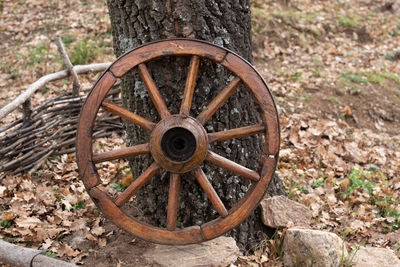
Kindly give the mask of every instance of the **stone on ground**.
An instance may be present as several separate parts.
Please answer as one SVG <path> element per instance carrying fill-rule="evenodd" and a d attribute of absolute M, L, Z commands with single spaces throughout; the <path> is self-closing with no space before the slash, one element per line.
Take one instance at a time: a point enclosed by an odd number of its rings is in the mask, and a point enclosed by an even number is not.
<path fill-rule="evenodd" d="M 400 266 L 400 261 L 391 249 L 384 248 L 364 247 L 360 247 L 355 256 L 352 262 L 352 267 L 366 267 L 364 266 L 373 267 L 389 267 Z"/>
<path fill-rule="evenodd" d="M 305 266 L 324 267 L 328 266 L 333 267 L 339 267 L 341 263 L 342 249 L 343 241 L 335 234 L 317 230 L 295 228 L 291 228 L 286 231 L 284 238 L 283 251 L 283 262 L 284 266 Z M 346 255 L 346 249 L 344 249 Z"/>
<path fill-rule="evenodd" d="M 264 198 L 261 202 L 262 214 L 262 220 L 265 225 L 274 228 L 281 227 L 304 226 L 309 226 L 312 215 L 310 210 L 305 206 L 286 197 L 282 196 L 275 196 L 273 197 Z"/>
<path fill-rule="evenodd" d="M 215 239 L 198 244 L 180 246 L 162 245 L 157 244 L 154 248 L 147 251 L 144 255 L 146 261 L 150 264 L 156 264 L 162 266 L 178 266 L 182 267 L 199 266 L 219 266 L 224 267 L 236 261 L 239 255 L 239 249 L 236 245 L 235 240 L 231 237 L 220 237 Z"/>

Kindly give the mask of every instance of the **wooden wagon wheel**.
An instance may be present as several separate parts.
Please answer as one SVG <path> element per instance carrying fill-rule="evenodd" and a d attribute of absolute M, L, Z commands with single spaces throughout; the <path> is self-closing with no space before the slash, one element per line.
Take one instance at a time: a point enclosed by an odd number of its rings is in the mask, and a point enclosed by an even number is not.
<path fill-rule="evenodd" d="M 186 244 L 197 243 L 214 238 L 232 229 L 244 220 L 256 207 L 266 191 L 274 173 L 279 151 L 279 126 L 277 112 L 271 93 L 262 78 L 248 62 L 231 51 L 203 41 L 184 39 L 174 39 L 149 43 L 128 52 L 116 60 L 101 76 L 90 93 L 82 109 L 77 133 L 77 158 L 80 176 L 89 194 L 101 211 L 117 225 L 130 233 L 143 239 L 162 244 Z M 159 228 L 139 221 L 125 214 L 120 208 L 147 182 L 163 168 L 170 173 L 170 184 L 167 213 L 167 228 Z M 96 116 L 100 106 L 124 119 L 141 127 L 150 133 L 150 139 L 148 143 L 97 154 L 92 153 L 92 131 Z M 165 56 L 176 56 L 187 55 L 191 56 L 190 64 L 179 114 L 170 114 L 146 66 L 146 62 Z M 263 123 L 219 132 L 207 133 L 203 126 L 207 121 L 234 92 L 243 83 L 257 104 Z M 154 123 L 104 99 L 115 81 L 133 68 L 138 68 L 139 73 L 161 118 L 160 122 Z M 219 214 L 218 218 L 198 226 L 176 229 L 180 183 L 181 173 L 189 173 L 194 176 Z M 138 155 L 150 153 L 155 161 L 119 195 L 114 199 L 100 189 L 101 182 L 95 166 L 96 163 Z M 235 76 L 211 103 L 195 118 L 190 116 L 190 110 L 200 58 L 205 58 L 214 61 L 232 72 Z M 240 165 L 209 150 L 209 143 L 252 135 L 264 132 L 264 152 L 260 159 L 262 166 L 260 173 Z M 199 165 L 204 161 L 219 166 L 252 181 L 252 185 L 244 197 L 228 211 Z"/>

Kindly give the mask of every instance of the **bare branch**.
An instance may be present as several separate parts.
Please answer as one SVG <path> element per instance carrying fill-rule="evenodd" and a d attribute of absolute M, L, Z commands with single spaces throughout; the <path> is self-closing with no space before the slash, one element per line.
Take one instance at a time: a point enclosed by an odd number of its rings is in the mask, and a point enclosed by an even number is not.
<path fill-rule="evenodd" d="M 52 266 L 67 267 L 73 267 L 77 265 L 42 255 L 42 251 L 24 247 L 22 247 L 0 240 L 0 262 L 8 265 L 26 267 L 48 267 Z"/>
<path fill-rule="evenodd" d="M 66 51 L 64 46 L 60 37 L 57 37 L 56 40 L 56 44 L 59 52 L 67 68 L 69 73 L 72 75 L 73 81 L 73 92 L 74 96 L 78 96 L 79 94 L 80 88 L 81 86 L 76 72 L 74 71 L 73 66 Z"/>
<path fill-rule="evenodd" d="M 0 119 L 4 118 L 4 117 L 17 108 L 23 103 L 34 93 L 41 88 L 45 86 L 49 82 L 65 78 L 69 76 L 69 72 L 67 70 L 63 70 L 58 72 L 46 75 L 40 78 L 40 79 L 28 86 L 28 88 L 15 99 L 0 110 Z M 81 65 L 74 66 L 73 70 L 78 74 L 82 74 L 92 72 L 98 72 L 103 71 L 112 63 L 95 63 L 97 64 Z"/>

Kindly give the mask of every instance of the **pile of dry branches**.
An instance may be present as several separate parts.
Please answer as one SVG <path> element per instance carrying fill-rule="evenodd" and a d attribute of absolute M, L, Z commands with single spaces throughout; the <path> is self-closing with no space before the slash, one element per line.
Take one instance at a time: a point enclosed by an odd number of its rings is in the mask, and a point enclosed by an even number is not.
<path fill-rule="evenodd" d="M 11 173 L 15 174 L 30 173 L 37 171 L 50 155 L 57 155 L 75 152 L 75 140 L 80 111 L 87 96 L 79 96 L 80 86 L 77 74 L 91 72 L 102 71 L 108 67 L 110 63 L 105 63 L 77 66 L 72 66 L 61 40 L 57 37 L 56 42 L 61 56 L 67 66 L 67 70 L 51 74 L 44 76 L 34 83 L 29 86 L 25 91 L 14 100 L 0 110 L 0 120 L 19 106 L 23 107 L 24 117 L 0 129 L 0 180 L 6 175 Z M 72 92 L 65 93 L 49 100 L 34 109 L 31 108 L 30 97 L 33 93 L 49 82 L 65 78 L 69 75 L 73 77 L 73 88 Z M 93 137 L 97 138 L 111 135 L 113 131 L 118 133 L 122 133 L 122 125 L 119 116 L 113 116 L 109 113 L 101 112 L 96 120 L 96 125 L 93 131 Z M 108 92 L 111 97 L 108 101 L 118 102 L 116 96 L 120 93 L 119 82 Z M 91 89 L 83 90 L 87 92 Z"/>
<path fill-rule="evenodd" d="M 75 152 L 75 140 L 78 121 L 81 107 L 85 100 L 86 96 L 74 97 L 72 93 L 66 93 L 49 100 L 31 111 L 25 111 L 25 116 L 3 128 L 0 129 L 0 135 L 4 134 L 0 139 L 0 172 L 4 172 L 3 176 L 11 172 L 18 174 L 27 172 L 31 173 L 36 171 L 50 155 L 57 155 Z M 112 131 L 122 132 L 122 125 L 118 116 L 113 116 L 108 113 L 101 113 L 96 122 L 96 126 L 93 130 L 93 136 L 98 138 L 111 135 Z M 111 95 L 119 94 L 119 87 L 112 89 Z M 110 101 L 119 102 L 115 98 L 111 98 Z"/>

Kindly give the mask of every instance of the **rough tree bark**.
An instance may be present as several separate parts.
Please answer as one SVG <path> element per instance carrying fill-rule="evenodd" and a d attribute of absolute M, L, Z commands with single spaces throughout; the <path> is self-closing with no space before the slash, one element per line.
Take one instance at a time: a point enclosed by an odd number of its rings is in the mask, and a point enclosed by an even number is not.
<path fill-rule="evenodd" d="M 252 60 L 251 49 L 251 31 L 250 4 L 248 0 L 223 0 L 219 1 L 197 0 L 135 0 L 108 0 L 115 54 L 118 56 L 131 49 L 148 42 L 161 39 L 177 37 L 194 38 L 208 41 L 235 51 L 250 62 Z M 189 57 L 169 57 L 147 64 L 158 87 L 171 113 L 178 113 L 189 63 Z M 258 123 L 260 119 L 253 108 L 253 102 L 243 87 L 230 98 L 210 120 L 206 127 L 209 132 L 235 128 Z M 182 179 L 178 222 L 180 227 L 200 224 L 217 217 L 217 213 L 193 178 L 188 176 Z M 223 89 L 231 77 L 230 73 L 217 64 L 202 59 L 200 66 L 191 112 L 194 117 Z M 169 175 L 162 174 L 157 177 L 153 177 L 150 183 L 140 191 L 137 197 L 138 206 L 151 223 L 165 227 L 169 179 Z M 123 104 L 129 109 L 154 122 L 159 121 L 159 117 L 137 72 L 133 69 L 123 80 Z M 258 160 L 261 152 L 260 135 L 231 141 L 224 141 L 212 146 L 212 150 L 240 164 L 254 169 L 258 169 Z M 249 187 L 249 181 L 207 164 L 203 168 L 226 207 L 229 208 L 246 193 Z M 259 208 L 247 220 L 228 234 L 235 238 L 242 249 L 251 249 L 264 235 L 264 227 L 261 222 Z M 128 145 L 140 144 L 148 139 L 147 133 L 134 125 L 126 124 L 126 140 Z M 137 177 L 152 161 L 149 157 L 142 156 L 130 160 L 133 176 Z M 283 187 L 278 177 L 274 177 L 269 190 L 270 195 L 285 194 Z"/>

